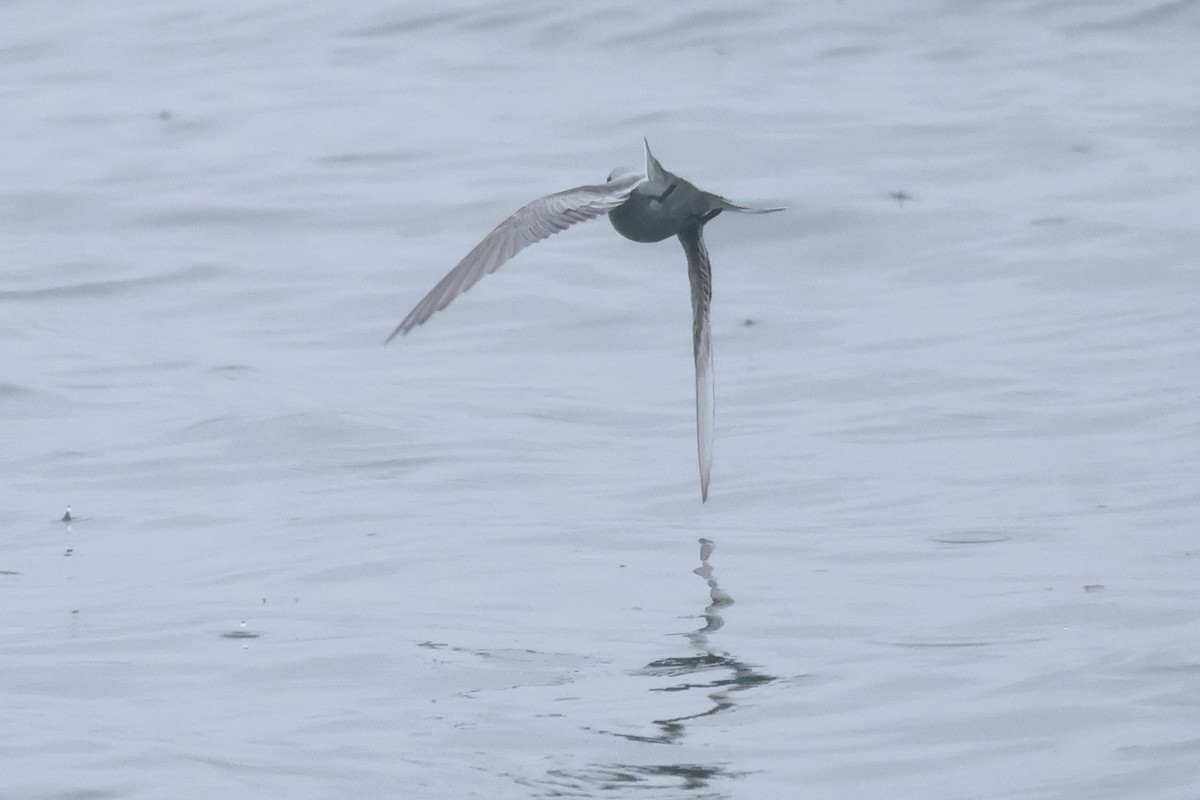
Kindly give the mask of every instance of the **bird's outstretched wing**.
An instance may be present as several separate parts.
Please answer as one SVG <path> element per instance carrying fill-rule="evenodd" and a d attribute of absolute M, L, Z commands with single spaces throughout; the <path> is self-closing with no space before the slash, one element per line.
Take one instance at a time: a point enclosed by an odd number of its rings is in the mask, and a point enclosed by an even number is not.
<path fill-rule="evenodd" d="M 712 350 L 710 340 L 709 311 L 711 299 L 711 265 L 702 235 L 702 224 L 690 224 L 677 234 L 687 257 L 693 312 L 693 337 L 696 377 L 697 438 L 702 501 L 706 502 L 710 480 L 715 420 L 715 393 Z"/>
<path fill-rule="evenodd" d="M 576 224 L 602 215 L 625 202 L 644 177 L 635 175 L 622 175 L 600 185 L 585 185 L 534 200 L 503 221 L 478 244 L 421 300 L 388 337 L 385 343 L 427 321 L 433 313 L 444 308 L 455 298 L 470 288 L 485 275 L 494 272 L 524 248 Z"/>
<path fill-rule="evenodd" d="M 722 209 L 739 213 L 756 215 L 761 214 L 773 213 L 786 210 L 784 207 L 754 207 L 744 206 L 734 203 L 726 198 L 716 195 L 713 196 Z"/>

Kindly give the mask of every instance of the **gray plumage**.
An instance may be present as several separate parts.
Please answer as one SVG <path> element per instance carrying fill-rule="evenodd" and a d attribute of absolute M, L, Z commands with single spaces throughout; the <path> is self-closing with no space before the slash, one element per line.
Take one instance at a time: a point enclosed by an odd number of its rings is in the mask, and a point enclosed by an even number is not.
<path fill-rule="evenodd" d="M 607 213 L 614 228 L 629 240 L 650 243 L 677 236 L 684 250 L 688 266 L 693 312 L 693 340 L 696 376 L 697 438 L 702 500 L 706 502 L 711 471 L 715 408 L 713 364 L 709 327 L 709 310 L 711 299 L 711 265 L 702 234 L 704 225 L 723 211 L 758 214 L 784 209 L 744 207 L 702 190 L 664 169 L 652 154 L 646 142 L 646 176 L 615 170 L 605 184 L 582 186 L 547 196 L 527 204 L 501 223 L 470 251 L 413 309 L 388 337 L 387 342 L 423 323 L 482 278 L 495 271 L 524 248 L 576 224 Z"/>
<path fill-rule="evenodd" d="M 492 273 L 526 247 L 580 222 L 592 219 L 605 213 L 624 202 L 637 184 L 644 180 L 641 176 L 624 176 L 600 185 L 581 186 L 534 200 L 503 221 L 478 244 L 425 296 L 388 337 L 385 343 L 427 321 L 433 313 L 444 308 L 455 298 L 469 289 L 485 275 Z"/>

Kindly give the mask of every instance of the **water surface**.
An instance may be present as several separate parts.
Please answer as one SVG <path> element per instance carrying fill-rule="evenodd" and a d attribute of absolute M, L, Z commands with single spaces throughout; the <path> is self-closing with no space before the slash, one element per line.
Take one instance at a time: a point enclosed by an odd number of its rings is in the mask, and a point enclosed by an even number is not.
<path fill-rule="evenodd" d="M 20 0 L 0 8 L 0 416 L 0 797 L 718 797 L 1193 798 L 1200 775 L 1197 519 L 1200 506 L 1200 279 L 1197 3 L 1068 2 L 688 5 L 417 4 L 243 3 L 59 6 Z M 667 168 L 737 201 L 789 206 L 787 214 L 717 219 L 710 227 L 718 401 L 716 457 L 709 503 L 698 502 L 687 276 L 677 244 L 633 245 L 598 220 L 533 248 L 399 343 L 380 345 L 397 321 L 487 230 L 523 202 L 640 162 L 643 135 Z"/>

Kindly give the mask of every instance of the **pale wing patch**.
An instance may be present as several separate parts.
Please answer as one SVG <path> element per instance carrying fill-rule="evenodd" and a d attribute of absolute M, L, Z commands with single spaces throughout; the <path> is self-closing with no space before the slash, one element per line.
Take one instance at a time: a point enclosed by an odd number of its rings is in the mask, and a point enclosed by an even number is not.
<path fill-rule="evenodd" d="M 385 343 L 427 321 L 433 313 L 444 308 L 455 298 L 469 289 L 484 276 L 493 272 L 523 249 L 573 225 L 602 215 L 625 202 L 636 187 L 644 179 L 640 176 L 623 176 L 605 184 L 582 186 L 537 199 L 526 205 L 502 222 L 471 250 L 412 310 L 388 337 Z"/>
<path fill-rule="evenodd" d="M 680 232 L 679 237 L 687 258 L 693 310 L 693 337 L 696 379 L 697 442 L 702 498 L 702 503 L 707 500 L 712 464 L 715 423 L 715 385 L 709 321 L 711 297 L 711 267 L 708 254 L 702 238 L 701 224 L 694 224 Z"/>

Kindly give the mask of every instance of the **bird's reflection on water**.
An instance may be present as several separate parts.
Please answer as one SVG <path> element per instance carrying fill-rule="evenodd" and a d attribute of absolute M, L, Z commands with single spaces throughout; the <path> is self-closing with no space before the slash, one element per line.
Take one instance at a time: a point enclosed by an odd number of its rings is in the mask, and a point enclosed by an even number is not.
<path fill-rule="evenodd" d="M 633 741 L 669 744 L 677 742 L 685 735 L 689 721 L 722 713 L 735 707 L 735 693 L 772 681 L 775 677 L 764 674 L 728 653 L 714 649 L 709 637 L 724 626 L 723 610 L 734 603 L 734 599 L 720 588 L 713 569 L 708 560 L 715 546 L 709 539 L 701 539 L 700 566 L 693 571 L 708 584 L 710 601 L 702 613 L 704 625 L 697 629 L 683 633 L 695 651 L 686 655 L 665 657 L 654 661 L 641 668 L 634 674 L 653 677 L 680 678 L 676 683 L 651 689 L 655 692 L 676 692 L 708 690 L 707 698 L 711 705 L 691 714 L 652 721 L 659 730 L 654 734 L 647 735 L 623 733 L 615 734 Z"/>
<path fill-rule="evenodd" d="M 716 649 L 709 638 L 724 626 L 723 610 L 734 603 L 734 598 L 721 589 L 709 560 L 714 548 L 713 541 L 700 539 L 700 566 L 692 570 L 708 585 L 709 601 L 700 617 L 705 621 L 700 628 L 680 633 L 690 644 L 693 652 L 656 659 L 634 672 L 634 676 L 671 679 L 668 684 L 649 688 L 651 692 L 681 692 L 702 693 L 695 711 L 675 717 L 651 720 L 655 730 L 649 733 L 607 732 L 630 741 L 655 745 L 680 744 L 695 721 L 730 711 L 736 707 L 738 694 L 776 680 L 775 676 L 766 674 L 730 653 Z M 573 777 L 606 791 L 634 788 L 661 789 L 663 778 L 672 779 L 672 786 L 687 791 L 706 790 L 705 797 L 714 796 L 710 784 L 714 779 L 736 777 L 739 773 L 725 765 L 716 764 L 652 762 L 643 764 L 598 765 L 589 770 L 575 772 Z"/>

